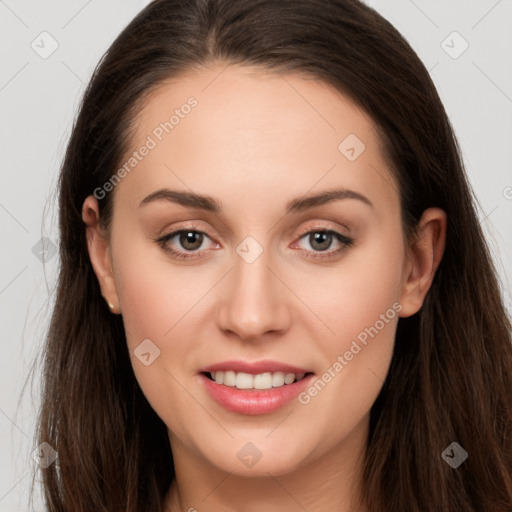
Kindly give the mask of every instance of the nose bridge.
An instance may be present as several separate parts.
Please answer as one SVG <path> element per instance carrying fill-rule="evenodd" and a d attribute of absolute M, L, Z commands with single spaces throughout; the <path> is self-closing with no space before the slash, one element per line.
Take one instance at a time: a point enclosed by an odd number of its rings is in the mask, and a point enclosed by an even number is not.
<path fill-rule="evenodd" d="M 233 262 L 234 268 L 230 274 L 228 288 L 222 302 L 219 319 L 220 327 L 224 330 L 232 331 L 244 339 L 256 339 L 269 331 L 280 331 L 286 329 L 289 318 L 289 313 L 283 286 L 270 270 L 272 266 L 272 255 L 270 250 L 264 249 L 253 237 L 247 237 L 236 249 Z"/>

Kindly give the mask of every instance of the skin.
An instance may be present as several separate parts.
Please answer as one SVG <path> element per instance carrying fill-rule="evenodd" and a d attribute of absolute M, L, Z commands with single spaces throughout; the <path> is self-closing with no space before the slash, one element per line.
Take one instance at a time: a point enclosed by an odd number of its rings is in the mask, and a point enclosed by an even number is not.
<path fill-rule="evenodd" d="M 98 202 L 92 194 L 84 201 L 83 212 L 91 260 L 105 299 L 112 304 L 112 312 L 123 316 L 134 373 L 149 402 L 167 426 L 177 475 L 167 496 L 166 510 L 231 511 L 364 511 L 352 501 L 361 484 L 361 463 L 368 431 L 370 409 L 378 395 L 389 368 L 398 318 L 412 315 L 420 309 L 444 250 L 447 215 L 436 207 L 423 212 L 416 242 L 407 242 L 402 231 L 397 186 L 385 162 L 373 120 L 341 94 L 319 80 L 293 75 L 271 74 L 257 68 L 217 63 L 166 82 L 148 97 L 138 117 L 131 148 L 138 149 L 157 126 L 193 95 L 199 103 L 115 188 L 112 231 L 104 233 L 98 223 Z M 200 367 L 232 359 L 252 361 L 271 359 L 307 368 L 320 378 L 366 327 L 371 326 L 396 302 L 402 309 L 307 405 L 294 400 L 273 414 L 245 415 L 226 411 L 206 393 L 197 378 Z M 177 260 L 154 241 L 160 236 L 189 227 L 192 220 L 196 229 L 207 234 L 194 259 Z M 222 213 L 215 214 L 161 200 L 138 206 L 146 196 L 164 187 L 210 195 L 222 204 Z M 342 186 L 366 196 L 374 206 L 353 198 L 337 200 L 299 212 L 286 212 L 286 204 L 293 199 Z M 323 252 L 307 233 L 312 230 L 334 230 L 354 240 L 341 254 L 333 251 L 342 246 L 335 237 Z M 367 147 L 355 161 L 349 161 L 337 148 L 349 134 L 355 134 Z M 235 250 L 247 236 L 252 236 L 264 251 L 253 263 L 247 263 Z M 143 339 L 151 339 L 161 354 L 147 367 L 133 353 Z M 254 444 L 262 455 L 256 464 L 247 468 L 236 455 L 248 441 Z M 183 253 L 188 252 L 176 236 L 167 245 Z M 330 252 L 331 258 L 312 258 Z"/>

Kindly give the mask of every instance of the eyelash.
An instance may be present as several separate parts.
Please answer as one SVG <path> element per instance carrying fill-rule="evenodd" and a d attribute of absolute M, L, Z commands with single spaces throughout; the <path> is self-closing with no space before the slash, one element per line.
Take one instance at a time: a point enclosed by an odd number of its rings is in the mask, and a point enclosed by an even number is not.
<path fill-rule="evenodd" d="M 307 257 L 314 259 L 320 258 L 323 259 L 328 259 L 340 254 L 353 244 L 354 240 L 336 231 L 323 228 L 314 228 L 302 233 L 299 237 L 299 241 L 306 236 L 314 233 L 331 234 L 343 245 L 338 249 L 327 251 L 309 251 L 302 249 L 300 250 L 313 253 Z M 174 250 L 166 243 L 177 235 L 190 232 L 204 235 L 209 238 L 208 234 L 194 226 L 180 229 L 172 232 L 159 238 L 155 241 L 164 251 L 170 254 L 177 259 L 184 260 L 197 259 L 203 251 L 195 252 L 189 251 L 189 254 Z"/>

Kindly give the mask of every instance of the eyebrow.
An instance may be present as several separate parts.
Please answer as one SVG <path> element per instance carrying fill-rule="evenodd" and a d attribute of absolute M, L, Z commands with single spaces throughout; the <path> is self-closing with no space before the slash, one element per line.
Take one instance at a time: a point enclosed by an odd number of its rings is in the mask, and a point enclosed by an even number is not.
<path fill-rule="evenodd" d="M 156 201 L 166 201 L 183 206 L 215 213 L 222 213 L 222 208 L 221 203 L 211 196 L 197 194 L 192 192 L 173 190 L 162 188 L 150 194 L 142 200 L 139 206 L 140 207 Z M 340 189 L 328 190 L 317 194 L 294 199 L 287 203 L 287 212 L 298 212 L 326 204 L 335 200 L 350 199 L 355 199 L 360 201 L 372 208 L 374 207 L 373 203 L 365 196 L 355 191 L 342 188 Z"/>

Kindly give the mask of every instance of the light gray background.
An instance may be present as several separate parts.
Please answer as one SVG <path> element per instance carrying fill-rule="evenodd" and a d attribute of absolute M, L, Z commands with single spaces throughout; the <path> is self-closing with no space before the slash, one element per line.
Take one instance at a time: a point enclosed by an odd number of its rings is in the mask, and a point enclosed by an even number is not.
<path fill-rule="evenodd" d="M 58 257 L 51 257 L 45 268 L 32 250 L 43 235 L 56 242 L 57 238 L 54 192 L 58 170 L 80 97 L 95 65 L 114 38 L 148 0 L 70 0 L 66 1 L 0 0 L 1 59 L 0 64 L 1 137 L 0 218 L 2 242 L 0 246 L 0 304 L 2 316 L 0 350 L 0 512 L 26 511 L 30 473 L 35 464 L 32 459 L 34 423 L 38 392 L 37 380 L 32 395 L 30 386 L 21 394 L 31 363 L 40 353 L 52 301 Z M 511 312 L 512 247 L 512 0 L 451 0 L 447 1 L 405 0 L 367 0 L 397 27 L 417 52 L 431 73 L 459 139 L 470 179 L 480 203 L 479 214 L 492 249 L 501 279 L 507 307 Z M 39 35 L 46 30 L 58 44 L 56 51 L 44 60 L 32 47 L 32 43 L 41 52 L 51 50 L 51 38 Z M 44 510 L 36 494 L 35 510 Z M 465 41 L 470 45 L 459 57 Z"/>

